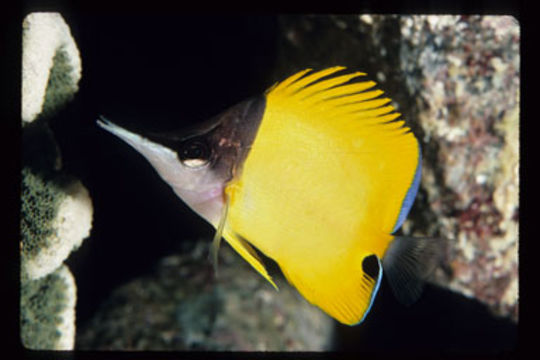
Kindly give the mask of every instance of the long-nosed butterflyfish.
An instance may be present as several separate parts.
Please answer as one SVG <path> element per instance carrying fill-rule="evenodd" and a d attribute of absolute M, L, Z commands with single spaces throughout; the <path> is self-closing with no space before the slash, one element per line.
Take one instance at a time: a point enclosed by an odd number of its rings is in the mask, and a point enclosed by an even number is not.
<path fill-rule="evenodd" d="M 362 322 L 370 309 L 380 286 L 383 270 L 395 295 L 403 303 L 412 303 L 418 298 L 424 279 L 434 266 L 434 260 L 440 246 L 436 240 L 393 235 L 401 226 L 410 210 L 417 192 L 421 176 L 421 149 L 413 133 L 374 81 L 358 81 L 367 74 L 359 72 L 350 73 L 338 66 L 319 71 L 303 70 L 272 86 L 263 94 L 240 103 L 193 130 L 142 136 L 118 126 L 102 117 L 98 124 L 133 147 L 148 160 L 160 176 L 188 206 L 217 229 L 210 251 L 215 265 L 221 237 L 273 286 L 277 287 L 257 252 L 261 252 L 276 262 L 288 281 L 311 303 L 342 323 L 352 325 Z"/>

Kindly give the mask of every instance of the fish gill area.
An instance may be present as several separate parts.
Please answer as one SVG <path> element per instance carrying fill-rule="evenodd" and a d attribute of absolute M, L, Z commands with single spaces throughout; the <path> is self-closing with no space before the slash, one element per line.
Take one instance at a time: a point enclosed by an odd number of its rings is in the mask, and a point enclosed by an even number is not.
<path fill-rule="evenodd" d="M 31 57 L 23 66 L 23 178 L 21 240 L 21 342 L 28 349 L 215 351 L 341 351 L 500 354 L 516 350 L 519 300 L 520 76 L 520 23 L 512 16 L 413 15 L 309 15 L 243 16 L 102 15 L 73 13 L 32 13 L 23 23 L 23 53 Z M 213 230 L 186 207 L 139 156 L 99 130 L 94 122 L 100 114 L 144 130 L 170 130 L 200 122 L 303 68 L 319 69 L 337 65 L 367 73 L 390 98 L 419 140 L 423 155 L 421 184 L 416 201 L 399 234 L 446 239 L 444 255 L 418 302 L 407 308 L 396 301 L 384 281 L 366 322 L 356 327 L 342 326 L 305 301 L 285 280 L 276 264 L 264 258 L 281 291 L 277 292 L 224 243 L 221 250 L 217 277 L 207 257 Z"/>

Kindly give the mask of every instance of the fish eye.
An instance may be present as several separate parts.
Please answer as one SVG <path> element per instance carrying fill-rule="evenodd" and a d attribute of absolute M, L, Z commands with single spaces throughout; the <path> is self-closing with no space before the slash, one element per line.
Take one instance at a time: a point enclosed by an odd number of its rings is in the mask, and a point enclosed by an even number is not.
<path fill-rule="evenodd" d="M 178 152 L 181 163 L 184 165 L 191 168 L 195 168 L 203 166 L 209 163 L 211 151 L 208 145 L 205 141 L 198 139 L 193 139 L 195 140 L 190 140 L 183 144 L 181 146 Z"/>

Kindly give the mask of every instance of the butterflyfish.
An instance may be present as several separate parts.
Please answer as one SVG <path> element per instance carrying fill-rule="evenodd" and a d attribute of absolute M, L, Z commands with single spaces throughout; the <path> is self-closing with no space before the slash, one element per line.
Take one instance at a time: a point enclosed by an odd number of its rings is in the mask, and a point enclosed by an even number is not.
<path fill-rule="evenodd" d="M 122 139 L 146 158 L 161 177 L 188 206 L 217 229 L 210 251 L 215 267 L 221 237 L 261 275 L 277 289 L 258 252 L 274 260 L 288 281 L 306 299 L 343 324 L 356 325 L 364 320 L 374 301 L 384 272 L 392 291 L 402 303 L 409 304 L 418 299 L 423 281 L 432 269 L 439 244 L 436 240 L 395 235 L 409 213 L 417 192 L 421 176 L 421 151 L 417 139 L 396 110 L 373 81 L 361 81 L 365 73 L 346 71 L 344 67 L 337 66 L 318 71 L 307 68 L 274 85 L 261 95 L 253 97 L 192 129 L 175 132 L 140 135 L 125 129 L 101 117 L 98 125 Z"/>

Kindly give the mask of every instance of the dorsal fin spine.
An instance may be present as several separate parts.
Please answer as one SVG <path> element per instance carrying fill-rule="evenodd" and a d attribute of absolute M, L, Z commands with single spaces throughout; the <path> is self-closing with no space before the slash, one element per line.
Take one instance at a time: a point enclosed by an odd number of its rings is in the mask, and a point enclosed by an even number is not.
<path fill-rule="evenodd" d="M 285 80 L 273 86 L 269 89 L 266 92 L 267 95 L 271 93 L 277 93 L 281 92 L 288 87 L 292 83 L 302 76 L 306 73 L 312 70 L 313 69 L 308 68 L 308 69 L 303 70 L 291 76 Z"/>
<path fill-rule="evenodd" d="M 281 107 L 296 106 L 300 103 L 304 104 L 306 110 L 315 113 L 324 112 L 333 117 L 347 116 L 357 120 L 361 120 L 365 125 L 386 123 L 397 119 L 400 115 L 390 103 L 392 99 L 386 98 L 375 98 L 383 93 L 381 90 L 364 91 L 376 85 L 374 81 L 359 82 L 342 85 L 354 78 L 366 74 L 361 72 L 357 72 L 324 80 L 318 81 L 324 77 L 344 69 L 346 67 L 337 66 L 303 76 L 311 69 L 301 71 L 272 87 L 267 93 L 268 98 L 276 98 Z M 389 130 L 402 127 L 403 123 L 387 128 Z"/>
<path fill-rule="evenodd" d="M 287 86 L 287 92 L 292 93 L 296 93 L 312 86 L 312 83 L 322 78 L 322 77 L 330 75 L 338 71 L 345 69 L 345 67 L 341 66 L 335 66 L 337 67 L 332 67 L 310 74 L 295 81 L 291 83 Z"/>
<path fill-rule="evenodd" d="M 333 88 L 339 88 L 343 84 L 357 77 L 362 76 L 367 74 L 360 72 L 356 72 L 354 73 L 348 74 L 334 77 L 326 80 L 318 81 L 320 79 L 319 77 L 310 83 L 299 89 L 297 91 L 295 94 L 301 94 L 305 99 L 319 93 L 328 91 Z"/>

